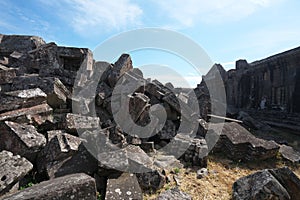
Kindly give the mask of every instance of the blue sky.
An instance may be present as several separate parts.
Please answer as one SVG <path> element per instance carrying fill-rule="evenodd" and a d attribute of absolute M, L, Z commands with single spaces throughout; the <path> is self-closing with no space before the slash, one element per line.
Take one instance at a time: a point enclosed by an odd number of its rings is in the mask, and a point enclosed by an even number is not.
<path fill-rule="evenodd" d="M 101 43 L 112 36 L 122 32 L 137 28 L 152 27 L 166 28 L 184 34 L 199 44 L 207 53 L 214 62 L 220 63 L 227 69 L 233 68 L 236 59 L 245 58 L 250 62 L 296 47 L 300 46 L 300 1 L 296 0 L 176 0 L 150 0 L 146 1 L 130 0 L 42 0 L 0 0 L 0 34 L 18 34 L 37 35 L 42 37 L 48 42 L 53 41 L 60 45 L 83 47 L 87 47 L 93 50 Z M 168 55 L 148 50 L 144 52 L 132 52 L 133 61 L 136 66 L 157 63 L 164 65 L 173 65 L 175 70 L 184 76 L 194 86 L 199 81 L 199 75 L 188 69 L 188 65 L 172 55 Z"/>

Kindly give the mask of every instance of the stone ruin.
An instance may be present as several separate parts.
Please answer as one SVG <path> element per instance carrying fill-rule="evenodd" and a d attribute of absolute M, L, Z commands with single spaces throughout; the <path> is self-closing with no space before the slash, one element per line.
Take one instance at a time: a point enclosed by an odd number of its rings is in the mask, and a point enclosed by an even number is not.
<path fill-rule="evenodd" d="M 205 137 L 210 134 L 208 127 L 213 131 L 221 124 L 208 124 L 211 100 L 204 82 L 194 89 L 201 113 L 194 113 L 192 109 L 185 108 L 185 112 L 181 112 L 182 102 L 189 101 L 186 90 L 174 90 L 170 83 L 165 85 L 156 80 L 145 80 L 141 71 L 133 67 L 132 60 L 128 54 L 123 54 L 115 63 L 99 62 L 94 61 L 92 53 L 89 49 L 64 47 L 58 46 L 54 43 L 47 43 L 41 38 L 32 36 L 0 35 L 0 199 L 96 199 L 99 193 L 102 199 L 143 199 L 143 193 L 153 193 L 162 188 L 168 179 L 164 171 L 190 165 L 202 168 L 207 166 L 207 155 L 210 148 L 206 142 Z M 220 139 L 212 152 L 224 151 L 230 158 L 246 161 L 261 160 L 275 157 L 279 151 L 279 145 L 272 141 L 266 141 L 255 137 L 238 123 L 225 123 Z M 163 105 L 166 111 L 166 122 L 157 134 L 149 137 L 129 134 L 130 126 L 123 130 L 114 119 L 115 109 L 122 109 L 116 100 L 127 91 L 118 90 L 118 82 L 143 84 L 128 95 L 129 116 L 136 125 L 145 126 L 151 122 L 150 114 L 152 106 L 158 104 Z M 192 199 L 189 195 L 175 188 L 160 195 L 157 199 Z M 197 121 L 191 124 L 197 129 L 195 137 L 180 133 L 178 129 L 182 120 Z M 172 151 L 180 151 L 183 155 L 177 156 L 161 153 L 161 149 L 171 142 L 177 146 Z M 285 146 L 281 152 L 294 162 L 299 162 L 300 158 L 295 155 L 290 147 Z M 74 95 L 76 89 L 80 89 L 91 85 L 91 91 L 95 91 L 95 96 L 89 96 L 89 90 L 80 90 L 79 95 Z M 222 77 L 227 80 L 228 72 L 224 71 L 218 64 L 213 69 L 221 70 Z M 98 155 L 94 155 L 86 147 L 87 142 L 93 146 Z M 34 186 L 18 191 L 32 181 L 37 182 Z M 100 72 L 102 76 L 98 82 L 93 82 Z M 207 76 L 213 74 L 215 70 L 211 70 Z"/>

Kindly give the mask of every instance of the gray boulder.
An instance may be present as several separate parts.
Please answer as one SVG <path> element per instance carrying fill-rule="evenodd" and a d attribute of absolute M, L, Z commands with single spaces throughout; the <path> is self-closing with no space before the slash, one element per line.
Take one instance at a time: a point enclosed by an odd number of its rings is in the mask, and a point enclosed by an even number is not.
<path fill-rule="evenodd" d="M 27 200 L 62 200 L 66 199 L 79 200 L 97 200 L 96 193 L 96 187 L 95 180 L 91 177 L 85 174 L 73 174 L 40 183 L 11 195 L 4 197 L 3 200 L 14 200 L 18 199 Z"/>
<path fill-rule="evenodd" d="M 272 199 L 281 200 L 294 199 L 298 199 L 300 194 L 300 181 L 298 177 L 290 170 L 286 167 L 278 169 L 269 169 L 263 170 L 242 178 L 236 181 L 233 185 L 233 200 L 253 200 L 251 199 L 260 200 L 268 200 Z"/>

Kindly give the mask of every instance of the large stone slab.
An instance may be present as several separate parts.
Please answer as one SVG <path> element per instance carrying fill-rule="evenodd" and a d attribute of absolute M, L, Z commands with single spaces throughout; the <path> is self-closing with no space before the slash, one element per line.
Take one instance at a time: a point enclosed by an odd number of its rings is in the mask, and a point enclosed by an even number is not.
<path fill-rule="evenodd" d="M 0 114 L 0 121 L 10 120 L 13 121 L 21 123 L 33 123 L 33 118 L 36 117 L 40 119 L 38 120 L 45 121 L 47 120 L 52 121 L 52 113 L 53 109 L 47 104 L 42 104 L 40 105 L 39 105 L 27 108 L 23 108 L 7 112 L 3 113 Z"/>
<path fill-rule="evenodd" d="M 98 158 L 100 166 L 100 167 L 108 169 L 114 169 L 120 171 L 125 171 L 127 172 L 136 173 L 152 171 L 153 166 L 153 162 L 152 160 L 140 147 L 132 145 L 128 145 L 127 147 L 117 150 L 113 151 L 109 151 L 98 154 Z"/>
<path fill-rule="evenodd" d="M 269 141 L 257 138 L 244 128 L 240 125 L 234 122 L 230 123 L 218 124 L 213 124 L 210 126 L 211 130 L 222 130 L 219 140 L 212 151 L 217 152 L 223 152 L 224 154 L 232 159 L 237 160 L 249 161 L 252 160 L 262 160 L 275 157 L 279 150 L 279 145 L 273 141 Z"/>
<path fill-rule="evenodd" d="M 109 178 L 107 181 L 107 185 L 105 199 L 108 200 L 131 199 L 140 200 L 144 199 L 143 198 L 142 191 L 140 187 L 136 177 L 134 174 L 124 173 L 121 176 L 113 178 Z"/>
<path fill-rule="evenodd" d="M 0 113 L 22 108 L 30 107 L 46 103 L 46 99 L 47 95 L 40 89 L 38 88 L 34 88 L 36 89 L 22 90 L 15 91 L 9 92 L 7 92 L 3 94 L 0 94 L 0 100 L 1 104 L 0 109 Z"/>
<path fill-rule="evenodd" d="M 73 174 L 43 182 L 30 187 L 11 195 L 7 196 L 2 200 L 14 200 L 18 199 L 27 200 L 61 200 L 65 199 L 80 200 L 97 200 L 96 193 L 96 189 L 95 180 L 91 177 L 85 174 L 79 173 L 81 174 Z"/>
<path fill-rule="evenodd" d="M 17 190 L 18 188 L 18 182 L 29 172 L 33 169 L 33 165 L 27 160 L 17 155 L 14 156 L 13 153 L 7 151 L 3 151 L 1 152 L 0 153 L 0 196 L 15 189 Z"/>
<path fill-rule="evenodd" d="M 5 121 L 0 123 L 0 129 L 1 133 L 0 136 L 0 140 L 4 142 L 0 142 L 0 150 L 7 150 L 25 157 L 26 158 L 31 161 L 35 161 L 38 152 L 45 146 L 46 142 L 46 138 L 41 134 L 37 132 L 34 126 L 30 125 L 28 125 L 20 124 L 8 121 Z"/>
<path fill-rule="evenodd" d="M 41 77 L 36 74 L 32 74 L 34 75 L 29 75 L 16 77 L 13 81 L 11 89 L 16 90 L 23 90 L 37 88 L 37 87 L 47 94 L 47 102 L 51 107 L 56 108 L 66 107 L 67 98 L 69 97 L 70 93 L 70 92 L 65 86 L 58 78 L 52 77 Z"/>

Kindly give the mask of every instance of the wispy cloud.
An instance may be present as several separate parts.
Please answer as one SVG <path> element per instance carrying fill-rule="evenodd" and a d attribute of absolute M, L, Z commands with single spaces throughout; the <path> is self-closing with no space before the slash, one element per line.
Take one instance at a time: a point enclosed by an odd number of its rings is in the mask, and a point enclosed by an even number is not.
<path fill-rule="evenodd" d="M 190 27 L 194 25 L 199 21 L 207 23 L 220 23 L 228 21 L 235 21 L 243 18 L 252 14 L 261 8 L 267 7 L 285 0 L 221 0 L 213 0 L 209 1 L 205 0 L 187 0 L 157 1 L 152 0 L 157 4 L 159 8 L 166 12 L 166 15 L 180 23 L 181 25 L 186 27 Z"/>
<path fill-rule="evenodd" d="M 100 0 L 63 0 L 59 2 L 55 1 L 40 1 L 45 4 L 56 8 L 64 12 L 59 12 L 59 16 L 69 23 L 76 33 L 83 35 L 89 36 L 93 34 L 97 34 L 102 32 L 114 30 L 121 30 L 141 23 L 140 18 L 143 12 L 141 8 L 136 4 L 133 3 L 129 0 L 120 0 L 116 1 Z"/>

